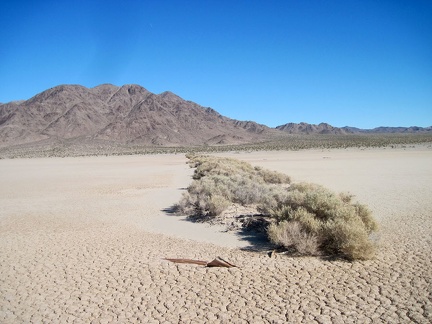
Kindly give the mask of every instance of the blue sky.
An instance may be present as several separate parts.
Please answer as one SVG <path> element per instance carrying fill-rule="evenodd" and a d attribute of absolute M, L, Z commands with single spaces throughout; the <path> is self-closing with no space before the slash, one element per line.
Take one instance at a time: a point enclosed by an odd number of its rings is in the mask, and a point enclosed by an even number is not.
<path fill-rule="evenodd" d="M 0 102 L 27 99 L 44 90 L 60 84 L 80 84 L 90 88 L 103 83 L 122 84 L 138 84 L 155 93 L 169 90 L 188 100 L 213 108 L 225 116 L 241 120 L 252 120 L 273 127 L 289 122 L 329 123 L 335 126 L 354 126 L 364 128 L 383 126 L 432 126 L 432 1 L 363 0 L 325 1 L 276 0 L 246 1 L 203 0 L 199 1 L 80 1 L 24 1 L 2 0 L 0 4 Z"/>

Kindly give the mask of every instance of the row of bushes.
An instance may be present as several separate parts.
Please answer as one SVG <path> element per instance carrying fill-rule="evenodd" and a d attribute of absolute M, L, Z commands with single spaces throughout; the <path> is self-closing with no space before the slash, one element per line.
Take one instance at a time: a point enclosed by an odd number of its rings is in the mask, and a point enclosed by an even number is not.
<path fill-rule="evenodd" d="M 288 176 L 277 172 L 267 170 L 257 167 L 253 167 L 248 163 L 234 159 L 226 158 L 219 158 L 203 155 L 188 155 L 190 166 L 196 168 L 193 177 L 194 181 L 188 188 L 187 193 L 184 194 L 179 204 L 180 211 L 186 215 L 207 217 L 220 215 L 230 204 L 251 205 L 260 205 L 265 206 L 269 197 L 277 197 L 277 191 L 283 191 L 275 184 L 289 184 L 291 181 Z"/>
<path fill-rule="evenodd" d="M 182 197 L 178 205 L 179 211 L 186 215 L 205 218 L 216 217 L 233 204 L 238 204 L 244 206 L 255 206 L 263 216 L 267 216 L 272 220 L 267 229 L 268 237 L 272 242 L 298 254 L 307 255 L 339 255 L 352 260 L 373 258 L 375 251 L 375 245 L 370 239 L 370 234 L 377 230 L 377 224 L 368 208 L 361 204 L 352 202 L 352 196 L 347 194 L 337 194 L 319 185 L 308 183 L 301 183 L 291 184 L 291 179 L 287 175 L 253 166 L 245 162 L 234 159 L 202 155 L 188 155 L 190 166 L 195 168 L 192 183 Z"/>

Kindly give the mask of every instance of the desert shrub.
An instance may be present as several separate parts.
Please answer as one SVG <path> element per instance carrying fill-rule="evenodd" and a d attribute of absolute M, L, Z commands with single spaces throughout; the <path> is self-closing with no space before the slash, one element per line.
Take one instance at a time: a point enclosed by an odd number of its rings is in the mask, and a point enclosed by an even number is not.
<path fill-rule="evenodd" d="M 339 196 L 341 200 L 345 203 L 350 203 L 353 197 L 354 196 L 348 193 L 339 193 Z"/>
<path fill-rule="evenodd" d="M 210 178 L 206 177 L 195 181 L 188 187 L 188 191 L 184 193 L 178 205 L 179 210 L 184 214 L 188 215 L 203 216 L 214 216 L 218 215 L 230 205 L 231 193 L 229 189 L 232 181 L 227 177 L 217 176 Z"/>
<path fill-rule="evenodd" d="M 196 168 L 194 172 L 193 179 L 199 179 L 205 176 L 219 174 L 217 175 L 233 176 L 237 175 L 246 178 L 262 183 L 273 184 L 289 184 L 291 181 L 290 177 L 282 173 L 265 169 L 258 167 L 254 167 L 250 164 L 246 162 L 230 158 L 215 157 L 206 155 L 189 155 L 189 165 L 194 168 Z"/>
<path fill-rule="evenodd" d="M 373 258 L 375 254 L 375 247 L 373 242 L 369 238 L 369 233 L 362 222 L 357 218 L 347 222 L 342 219 L 334 220 L 325 224 L 323 232 L 326 239 L 326 244 L 323 249 L 328 253 L 341 254 L 351 260 L 365 260 Z"/>
<path fill-rule="evenodd" d="M 218 215 L 224 211 L 230 204 L 229 200 L 228 200 L 224 197 L 220 195 L 212 195 L 209 200 L 208 207 L 208 214 L 211 215 Z"/>
<path fill-rule="evenodd" d="M 276 194 L 278 188 L 272 184 L 277 183 L 290 183 L 289 177 L 277 172 L 270 171 L 254 167 L 248 163 L 230 158 L 221 158 L 204 155 L 189 155 L 189 166 L 196 168 L 193 175 L 194 182 L 189 186 L 187 191 L 183 196 L 178 206 L 180 211 L 186 215 L 203 216 L 217 216 L 227 208 L 232 203 L 243 205 L 263 204 L 267 200 L 271 200 Z"/>
<path fill-rule="evenodd" d="M 291 178 L 289 176 L 282 173 L 270 170 L 264 169 L 260 167 L 256 167 L 254 168 L 258 175 L 261 176 L 266 183 L 281 184 L 288 184 L 291 182 Z"/>
<path fill-rule="evenodd" d="M 339 254 L 349 259 L 370 259 L 374 254 L 374 245 L 369 238 L 370 234 L 377 230 L 377 224 L 366 206 L 356 203 L 351 203 L 352 196 L 347 194 L 336 194 L 329 190 L 319 185 L 307 183 L 292 184 L 287 190 L 288 193 L 283 201 L 279 201 L 277 207 L 271 211 L 271 215 L 276 218 L 277 222 L 275 226 L 281 226 L 281 230 L 287 227 L 286 222 L 298 223 L 303 231 L 311 235 L 316 236 L 320 244 L 320 249 L 323 253 L 330 254 Z M 272 241 L 278 245 L 281 241 Z"/>
<path fill-rule="evenodd" d="M 305 182 L 290 184 L 290 178 L 280 173 L 253 166 L 245 162 L 233 159 L 191 154 L 189 158 L 190 166 L 196 168 L 193 176 L 194 180 L 182 197 L 178 205 L 178 209 L 181 213 L 198 218 L 214 217 L 219 215 L 232 205 L 255 206 L 265 216 L 274 218 L 275 222 L 270 225 L 267 232 L 270 240 L 274 243 L 302 255 L 316 255 L 321 253 L 326 254 L 339 255 L 351 260 L 372 258 L 375 252 L 375 247 L 370 239 L 370 235 L 377 230 L 377 224 L 368 208 L 361 204 L 352 202 L 353 195 L 345 193 L 337 194 L 319 185 Z"/>
<path fill-rule="evenodd" d="M 290 222 L 284 221 L 278 224 L 273 223 L 268 227 L 267 232 L 269 239 L 277 245 L 281 245 L 289 249 L 291 249 L 296 253 L 302 255 L 320 255 L 319 246 L 319 241 L 317 236 L 306 231 L 305 231 L 300 223 L 295 221 Z"/>
<path fill-rule="evenodd" d="M 271 188 L 269 192 L 266 196 L 264 196 L 261 202 L 262 203 L 259 203 L 257 207 L 260 212 L 265 215 L 271 215 L 274 210 L 279 208 L 281 206 L 282 202 L 286 200 L 288 193 L 287 189 L 285 187 L 277 186 L 271 186 Z"/>
<path fill-rule="evenodd" d="M 368 233 L 374 232 L 378 230 L 378 225 L 377 223 L 372 216 L 372 214 L 370 210 L 369 210 L 367 206 L 357 203 L 356 203 L 352 205 L 356 210 L 356 214 L 360 217 Z"/>

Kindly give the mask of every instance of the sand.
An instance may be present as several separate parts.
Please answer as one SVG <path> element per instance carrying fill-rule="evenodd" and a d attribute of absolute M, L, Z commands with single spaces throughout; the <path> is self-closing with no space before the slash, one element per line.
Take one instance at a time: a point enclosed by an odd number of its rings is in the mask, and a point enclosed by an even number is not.
<path fill-rule="evenodd" d="M 184 155 L 60 158 L 0 160 L 0 323 L 91 323 L 287 323 L 384 323 L 432 322 L 432 149 L 426 145 L 412 148 L 358 150 L 354 149 L 322 151 L 227 153 L 218 155 L 230 156 L 291 175 L 294 181 L 309 181 L 322 184 L 337 191 L 350 191 L 360 202 L 370 206 L 381 226 L 379 254 L 375 260 L 351 263 L 340 260 L 332 261 L 311 257 L 293 258 L 280 255 L 270 259 L 266 253 L 241 250 L 256 247 L 249 237 L 223 232 L 223 228 L 194 223 L 165 212 L 180 198 L 185 187 L 190 184 L 192 171 L 187 165 Z M 236 264 L 238 268 L 207 268 L 196 265 L 170 263 L 162 258 L 186 258 L 211 261 L 216 255 Z"/>

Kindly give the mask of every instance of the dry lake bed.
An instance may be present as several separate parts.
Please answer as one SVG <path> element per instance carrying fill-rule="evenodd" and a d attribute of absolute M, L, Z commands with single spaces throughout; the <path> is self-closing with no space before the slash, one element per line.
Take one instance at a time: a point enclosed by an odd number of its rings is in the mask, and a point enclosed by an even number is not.
<path fill-rule="evenodd" d="M 164 212 L 178 201 L 183 191 L 191 182 L 192 169 L 188 167 L 184 155 L 163 155 L 22 159 L 0 160 L 0 323 L 320 323 L 431 323 L 432 316 L 432 147 L 425 145 L 406 148 L 323 150 L 224 153 L 217 155 L 234 157 L 261 166 L 286 173 L 296 181 L 308 181 L 318 183 L 336 191 L 345 191 L 355 195 L 355 199 L 369 206 L 380 224 L 378 257 L 374 260 L 350 263 L 341 260 L 333 261 L 310 257 L 294 258 L 281 255 L 270 259 L 266 253 L 246 251 L 255 244 L 247 237 L 224 232 L 223 228 L 194 223 Z M 170 263 L 163 258 L 185 258 L 211 261 L 218 255 L 239 268 L 208 268 L 197 265 Z"/>

